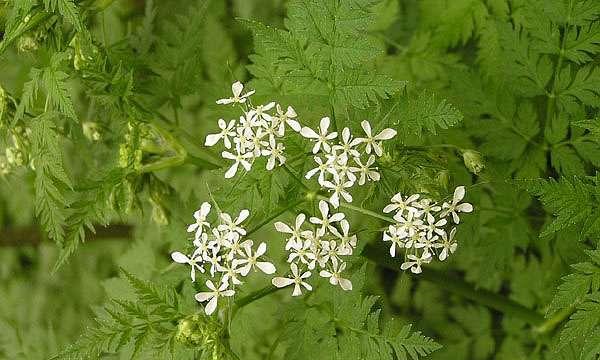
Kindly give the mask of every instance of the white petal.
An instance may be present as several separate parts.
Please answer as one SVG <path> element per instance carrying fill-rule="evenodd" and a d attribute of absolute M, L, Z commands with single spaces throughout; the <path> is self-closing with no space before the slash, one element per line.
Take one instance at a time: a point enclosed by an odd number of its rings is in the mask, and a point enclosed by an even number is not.
<path fill-rule="evenodd" d="M 214 145 L 221 139 L 222 135 L 220 134 L 210 134 L 206 136 L 205 145 L 206 146 L 212 146 Z"/>
<path fill-rule="evenodd" d="M 330 271 L 325 270 L 321 270 L 319 274 L 321 277 L 325 277 L 328 278 L 332 276 L 332 273 L 328 272 Z"/>
<path fill-rule="evenodd" d="M 321 134 L 326 134 L 330 124 L 330 118 L 328 117 L 323 117 L 320 122 L 320 128 Z"/>
<path fill-rule="evenodd" d="M 235 293 L 235 291 L 231 289 L 230 290 L 226 290 L 222 292 L 221 293 L 222 296 L 229 297 L 233 296 Z"/>
<path fill-rule="evenodd" d="M 456 211 L 462 212 L 469 213 L 473 211 L 473 206 L 469 203 L 463 203 L 455 207 Z"/>
<path fill-rule="evenodd" d="M 231 87 L 233 95 L 237 97 L 241 94 L 243 87 L 244 87 L 242 83 L 238 81 L 234 82 Z"/>
<path fill-rule="evenodd" d="M 287 119 L 286 122 L 294 131 L 299 132 L 301 131 L 301 126 L 299 122 L 295 120 Z"/>
<path fill-rule="evenodd" d="M 272 279 L 272 284 L 276 287 L 280 288 L 288 286 L 294 283 L 294 279 L 281 277 L 276 277 Z"/>
<path fill-rule="evenodd" d="M 257 262 L 256 265 L 260 270 L 266 274 L 272 274 L 276 272 L 276 268 L 275 267 L 272 263 L 268 262 Z"/>
<path fill-rule="evenodd" d="M 256 258 L 257 257 L 261 256 L 266 253 L 267 246 L 263 241 L 258 247 L 255 253 Z"/>
<path fill-rule="evenodd" d="M 236 222 L 236 224 L 240 224 L 241 223 L 245 220 L 247 219 L 250 214 L 249 210 L 245 209 L 242 209 L 240 213 Z"/>
<path fill-rule="evenodd" d="M 189 259 L 190 260 L 187 256 L 180 252 L 172 252 L 171 255 L 172 260 L 176 262 L 177 263 L 182 263 L 180 264 L 188 263 Z"/>
<path fill-rule="evenodd" d="M 342 289 L 346 291 L 348 291 L 352 290 L 352 284 L 350 280 L 341 278 L 339 279 L 339 283 Z"/>
<path fill-rule="evenodd" d="M 293 230 L 286 224 L 282 222 L 275 222 L 274 225 L 276 229 L 278 232 L 287 233 L 293 233 Z"/>
<path fill-rule="evenodd" d="M 300 132 L 300 133 L 303 137 L 310 138 L 317 138 L 320 136 L 312 129 L 307 127 L 303 127 Z"/>
<path fill-rule="evenodd" d="M 195 299 L 199 302 L 204 302 L 213 297 L 214 297 L 214 293 L 210 292 L 200 292 L 195 295 Z"/>
<path fill-rule="evenodd" d="M 371 128 L 370 124 L 367 120 L 363 120 L 361 123 L 361 126 L 365 132 L 365 134 L 368 136 L 366 137 L 371 137 Z"/>
<path fill-rule="evenodd" d="M 208 303 L 205 308 L 205 311 L 206 315 L 210 315 L 216 310 L 218 298 L 217 296 L 214 296 Z"/>
<path fill-rule="evenodd" d="M 226 172 L 224 176 L 226 178 L 230 178 L 234 177 L 237 171 L 239 162 L 235 162 Z"/>
<path fill-rule="evenodd" d="M 389 128 L 384 129 L 384 130 L 374 137 L 377 140 L 388 140 L 394 137 L 398 133 L 394 130 Z"/>
<path fill-rule="evenodd" d="M 292 296 L 300 296 L 302 294 L 301 289 L 299 284 L 296 284 L 293 291 Z"/>
<path fill-rule="evenodd" d="M 200 214 L 204 217 L 206 217 L 210 212 L 211 208 L 211 204 L 208 202 L 203 202 L 201 205 L 200 210 Z"/>
<path fill-rule="evenodd" d="M 319 205 L 318 205 L 320 210 L 323 217 L 323 218 L 327 218 L 327 217 L 329 213 L 329 208 L 328 204 L 324 200 L 320 200 Z M 312 218 L 311 221 L 312 223 Z"/>
<path fill-rule="evenodd" d="M 453 201 L 455 204 L 457 203 L 464 198 L 465 192 L 465 188 L 464 186 L 460 186 L 456 188 L 454 192 Z"/>

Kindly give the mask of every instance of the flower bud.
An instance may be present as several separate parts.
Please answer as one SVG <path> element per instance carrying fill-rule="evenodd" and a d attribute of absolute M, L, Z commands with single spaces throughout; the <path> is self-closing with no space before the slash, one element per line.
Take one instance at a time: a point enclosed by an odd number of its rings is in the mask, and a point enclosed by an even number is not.
<path fill-rule="evenodd" d="M 485 167 L 483 158 L 480 153 L 473 150 L 465 150 L 462 154 L 464 163 L 467 169 L 471 172 L 476 175 L 480 173 Z"/>
<path fill-rule="evenodd" d="M 88 140 L 93 141 L 99 141 L 101 137 L 101 136 L 98 130 L 98 126 L 97 123 L 91 121 L 87 121 L 82 124 L 82 130 L 84 135 Z"/>
<path fill-rule="evenodd" d="M 17 44 L 17 48 L 19 52 L 27 52 L 34 51 L 38 49 L 39 45 L 35 38 L 29 35 L 25 35 L 20 37 Z"/>

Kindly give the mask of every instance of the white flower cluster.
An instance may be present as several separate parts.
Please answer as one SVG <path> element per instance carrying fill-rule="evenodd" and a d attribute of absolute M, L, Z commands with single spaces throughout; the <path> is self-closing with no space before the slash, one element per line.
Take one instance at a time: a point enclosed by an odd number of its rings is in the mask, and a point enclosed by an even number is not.
<path fill-rule="evenodd" d="M 372 134 L 371 126 L 369 122 L 365 120 L 361 122 L 361 126 L 365 133 L 365 137 L 353 137 L 349 128 L 345 127 L 341 132 L 341 136 L 336 143 L 332 143 L 338 136 L 338 132 L 329 132 L 330 121 L 329 117 L 323 117 L 317 131 L 307 127 L 301 129 L 300 134 L 314 142 L 312 150 L 313 154 L 318 154 L 313 158 L 317 166 L 306 173 L 305 177 L 309 179 L 316 175 L 321 187 L 331 192 L 330 202 L 335 208 L 339 207 L 341 198 L 347 202 L 352 202 L 352 196 L 348 190 L 356 184 L 363 185 L 368 181 L 379 181 L 380 175 L 377 168 L 372 166 L 375 162 L 375 155 L 380 157 L 383 153 L 382 141 L 391 139 L 396 135 L 396 131 L 388 128 L 375 135 Z"/>
<path fill-rule="evenodd" d="M 205 281 L 209 291 L 205 292 L 200 292 L 195 295 L 196 300 L 200 302 L 208 302 L 205 308 L 205 313 L 210 316 L 216 309 L 219 297 L 229 297 L 235 295 L 235 287 L 243 283 L 239 277 L 246 277 L 254 267 L 267 274 L 273 274 L 276 270 L 272 263 L 260 259 L 266 253 L 267 245 L 261 242 L 255 250 L 253 240 L 244 239 L 247 233 L 242 223 L 249 217 L 250 213 L 244 208 L 235 220 L 228 213 L 220 213 L 218 226 L 213 226 L 207 219 L 211 210 L 211 204 L 205 201 L 194 214 L 195 223 L 189 225 L 187 231 L 194 234 L 194 243 L 195 249 L 190 256 L 179 252 L 173 252 L 171 256 L 174 262 L 191 265 L 191 280 L 196 281 L 196 271 L 203 273 L 208 272 L 212 279 Z"/>
<path fill-rule="evenodd" d="M 281 165 L 285 163 L 286 159 L 284 152 L 285 148 L 283 143 L 278 140 L 285 135 L 286 124 L 296 131 L 300 131 L 301 125 L 294 119 L 298 116 L 291 106 L 284 111 L 280 105 L 272 102 L 254 107 L 248 99 L 253 94 L 255 90 L 242 94 L 244 85 L 238 81 L 232 84 L 233 97 L 218 100 L 216 104 L 225 104 L 240 105 L 243 112 L 238 121 L 234 119 L 227 122 L 223 119 L 218 119 L 218 125 L 221 131 L 218 133 L 206 135 L 205 146 L 213 146 L 222 140 L 225 148 L 230 149 L 222 152 L 222 158 L 235 161 L 225 174 L 225 178 L 232 178 L 237 172 L 240 165 L 248 172 L 251 168 L 254 160 L 260 157 L 268 157 L 266 169 L 271 170 L 275 168 L 276 164 Z M 272 114 L 274 108 L 276 113 Z"/>
<path fill-rule="evenodd" d="M 391 242 L 390 253 L 392 257 L 396 257 L 396 249 L 406 249 L 406 260 L 400 267 L 404 270 L 409 269 L 416 274 L 423 272 L 421 266 L 432 261 L 433 256 L 437 256 L 440 261 L 444 261 L 449 255 L 455 252 L 457 244 L 454 238 L 456 231 L 454 225 L 460 223 L 459 213 L 469 213 L 473 211 L 473 206 L 468 203 L 459 203 L 465 197 L 465 186 L 460 186 L 455 189 L 452 203 L 445 202 L 440 206 L 428 198 L 420 198 L 420 194 L 414 194 L 405 198 L 399 193 L 393 196 L 390 203 L 382 210 L 386 213 L 394 212 L 395 225 L 390 225 L 383 235 L 383 241 Z M 446 219 L 451 216 L 453 224 Z M 452 230 L 446 232 L 450 226 Z"/>
<path fill-rule="evenodd" d="M 342 273 L 346 268 L 346 264 L 341 257 L 352 255 L 356 244 L 356 235 L 349 235 L 350 224 L 345 218 L 345 214 L 340 212 L 330 214 L 329 204 L 321 199 L 319 206 L 322 218 L 312 217 L 308 221 L 315 226 L 316 230 L 302 229 L 307 217 L 302 213 L 297 216 L 293 226 L 280 222 L 274 223 L 276 230 L 289 236 L 285 247 L 289 254 L 287 261 L 290 265 L 291 273 L 288 277 L 276 277 L 272 279 L 272 284 L 278 288 L 294 285 L 292 296 L 298 296 L 302 294 L 301 286 L 310 291 L 313 287 L 305 281 L 312 276 L 312 271 L 318 266 L 320 270 L 319 275 L 329 279 L 330 285 L 339 285 L 342 289 L 347 291 L 352 289 L 352 283 L 347 279 L 342 277 Z"/>

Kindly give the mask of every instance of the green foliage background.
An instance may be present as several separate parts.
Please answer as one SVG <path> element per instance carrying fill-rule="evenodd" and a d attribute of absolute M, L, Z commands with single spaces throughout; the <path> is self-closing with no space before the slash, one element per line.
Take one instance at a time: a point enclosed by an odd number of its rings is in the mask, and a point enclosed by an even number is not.
<path fill-rule="evenodd" d="M 529 359 L 597 359 L 600 354 L 600 147 L 600 2 L 591 0 L 145 0 L 16 0 L 0 2 L 0 141 L 5 154 L 0 161 L 0 359 L 166 358 L 189 359 Z M 244 207 L 252 210 L 251 227 L 267 222 L 253 236 L 268 243 L 270 259 L 284 266 L 283 240 L 268 223 L 275 214 L 288 221 L 296 211 L 314 212 L 314 204 L 303 202 L 302 188 L 282 169 L 269 173 L 255 166 L 251 173 L 224 183 L 221 159 L 203 146 L 205 135 L 214 131 L 217 119 L 237 116 L 234 110 L 214 104 L 238 79 L 257 91 L 256 99 L 293 105 L 302 124 L 315 125 L 322 116 L 332 116 L 337 126 L 358 129 L 362 119 L 399 131 L 379 165 L 384 179 L 360 192 L 356 205 L 379 212 L 394 193 L 422 193 L 439 200 L 449 197 L 456 185 L 467 185 L 467 199 L 476 208 L 460 225 L 458 250 L 448 263 L 427 266 L 422 277 L 399 272 L 399 264 L 364 253 L 352 258 L 355 290 L 349 294 L 320 283 L 312 296 L 292 300 L 286 291 L 274 293 L 241 307 L 227 327 L 202 315 L 185 267 L 172 267 L 169 252 L 189 245 L 185 229 L 198 205 L 212 195 L 222 208 L 235 212 Z M 359 248 L 380 243 L 382 222 L 354 214 L 351 228 L 359 230 Z M 306 144 L 290 137 L 286 142 L 290 167 L 299 173 L 307 169 Z M 241 298 L 267 285 L 271 279 L 256 275 L 245 286 Z M 184 322 L 199 337 L 181 339 Z"/>

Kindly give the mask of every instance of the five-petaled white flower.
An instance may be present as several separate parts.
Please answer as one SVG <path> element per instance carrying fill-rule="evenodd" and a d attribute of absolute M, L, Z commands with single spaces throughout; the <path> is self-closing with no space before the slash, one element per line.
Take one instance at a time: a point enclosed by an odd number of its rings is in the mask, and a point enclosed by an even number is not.
<path fill-rule="evenodd" d="M 346 291 L 352 290 L 352 284 L 350 280 L 341 277 L 341 273 L 346 269 L 346 263 L 344 262 L 339 263 L 339 267 L 337 262 L 333 262 L 331 270 L 320 270 L 320 276 L 324 277 L 329 279 L 330 284 L 334 285 L 334 286 L 339 284 L 342 289 Z"/>
<path fill-rule="evenodd" d="M 378 167 L 370 168 L 375 162 L 375 155 L 370 155 L 366 163 L 363 165 L 360 158 L 355 158 L 354 160 L 358 167 L 350 167 L 351 172 L 356 172 L 360 174 L 358 181 L 358 185 L 365 185 L 367 178 L 372 181 L 380 181 L 380 174 L 376 171 Z"/>
<path fill-rule="evenodd" d="M 209 224 L 206 219 L 210 212 L 211 208 L 211 203 L 205 202 L 201 204 L 200 210 L 195 211 L 193 215 L 196 221 L 195 223 L 189 225 L 186 232 L 195 232 L 195 238 L 198 239 L 202 235 L 204 227 L 208 226 Z"/>
<path fill-rule="evenodd" d="M 420 257 L 410 254 L 407 257 L 409 261 L 407 261 L 401 264 L 401 269 L 403 270 L 410 269 L 413 273 L 418 274 L 422 272 L 421 264 L 425 264 L 430 262 L 432 258 L 430 252 L 424 251 Z"/>
<path fill-rule="evenodd" d="M 449 254 L 453 254 L 457 248 L 457 244 L 455 240 L 454 241 L 454 236 L 456 232 L 456 228 L 452 228 L 449 235 L 445 233 L 441 235 L 442 237 L 442 243 L 437 242 L 435 247 L 442 248 L 442 250 L 439 255 L 439 261 L 443 261 L 447 258 Z"/>
<path fill-rule="evenodd" d="M 228 289 L 230 283 L 226 282 L 221 282 L 218 289 L 211 280 L 206 280 L 206 286 L 213 291 L 207 292 L 200 292 L 195 295 L 195 299 L 199 302 L 203 302 L 208 301 L 208 303 L 205 307 L 205 311 L 206 315 L 211 315 L 216 309 L 218 301 L 218 297 L 224 296 L 225 297 L 230 297 L 234 295 L 235 291 L 231 289 Z"/>
<path fill-rule="evenodd" d="M 255 93 L 254 89 L 242 95 L 242 93 L 244 86 L 241 82 L 237 81 L 231 85 L 231 89 L 234 97 L 220 99 L 215 102 L 218 104 L 226 104 L 245 103 L 248 97 Z"/>
<path fill-rule="evenodd" d="M 251 163 L 247 160 L 252 158 L 253 154 L 250 152 L 246 153 L 242 153 L 240 144 L 236 144 L 236 153 L 234 154 L 227 151 L 222 151 L 222 157 L 228 159 L 235 161 L 233 165 L 227 170 L 225 174 L 225 178 L 232 178 L 236 173 L 240 164 L 243 166 L 246 171 L 250 171 L 251 167 Z"/>
<path fill-rule="evenodd" d="M 384 207 L 383 212 L 388 213 L 396 210 L 397 215 L 402 216 L 404 215 L 404 211 L 411 212 L 416 212 L 417 208 L 415 207 L 414 202 L 419 199 L 420 194 L 414 194 L 410 196 L 403 200 L 401 193 L 396 193 L 391 199 L 391 203 Z"/>
<path fill-rule="evenodd" d="M 303 127 L 300 132 L 301 135 L 307 138 L 311 139 L 316 142 L 312 150 L 313 153 L 318 153 L 322 147 L 325 152 L 329 152 L 332 148 L 328 141 L 335 139 L 337 136 L 337 132 L 328 133 L 330 122 L 330 117 L 323 117 L 320 122 L 319 129 L 319 134 L 312 129 L 307 127 Z"/>
<path fill-rule="evenodd" d="M 244 258 L 234 260 L 233 262 L 236 266 L 240 266 L 240 274 L 245 277 L 248 274 L 252 267 L 256 266 L 259 269 L 266 274 L 273 274 L 276 270 L 275 266 L 272 263 L 264 261 L 260 261 L 257 259 L 266 253 L 266 245 L 263 241 L 258 247 L 253 255 L 251 244 L 245 244 L 244 248 L 246 257 Z"/>
<path fill-rule="evenodd" d="M 192 282 L 195 282 L 195 274 L 196 270 L 200 271 L 203 274 L 205 270 L 202 266 L 203 261 L 202 254 L 196 252 L 190 257 L 180 252 L 172 252 L 171 255 L 172 260 L 178 263 L 183 264 L 187 264 L 191 265 L 190 275 Z"/>
<path fill-rule="evenodd" d="M 372 148 L 377 156 L 382 156 L 383 150 L 381 143 L 384 140 L 388 140 L 393 138 L 397 133 L 395 130 L 388 128 L 385 129 L 373 137 L 370 123 L 366 120 L 361 122 L 361 126 L 365 132 L 366 138 L 362 139 L 362 143 L 366 144 L 365 150 L 367 154 L 371 154 L 371 150 Z"/>
<path fill-rule="evenodd" d="M 302 236 L 303 231 L 301 228 L 304 223 L 306 218 L 305 214 L 301 213 L 296 216 L 295 223 L 294 228 L 293 228 L 286 224 L 280 221 L 274 223 L 275 228 L 278 232 L 285 233 L 292 235 L 288 240 L 285 247 L 285 250 L 289 250 L 289 249 L 302 243 Z"/>
<path fill-rule="evenodd" d="M 290 277 L 276 277 L 272 279 L 272 284 L 277 287 L 280 288 L 288 286 L 294 284 L 294 288 L 292 296 L 300 296 L 302 293 L 301 286 L 305 287 L 308 291 L 312 291 L 312 286 L 303 280 L 311 277 L 311 272 L 307 271 L 302 273 L 299 271 L 298 267 L 294 262 L 290 266 L 292 272 Z"/>
<path fill-rule="evenodd" d="M 216 144 L 219 140 L 223 139 L 225 148 L 231 149 L 231 142 L 229 138 L 236 136 L 235 126 L 236 120 L 232 120 L 228 123 L 222 119 L 218 119 L 218 125 L 221 130 L 221 132 L 214 134 L 210 134 L 206 136 L 205 142 L 205 146 L 212 146 Z"/>
<path fill-rule="evenodd" d="M 465 194 L 465 186 L 460 186 L 455 189 L 452 202 L 450 203 L 444 202 L 442 206 L 443 210 L 443 216 L 448 216 L 446 215 L 451 214 L 455 224 L 459 224 L 460 221 L 458 213 L 462 212 L 469 213 L 473 211 L 473 206 L 469 203 L 459 203 L 464 198 Z"/>
<path fill-rule="evenodd" d="M 340 212 L 333 214 L 330 217 L 329 212 L 330 212 L 328 202 L 321 200 L 319 203 L 319 209 L 321 213 L 322 217 L 321 218 L 313 217 L 310 218 L 310 222 L 316 225 L 320 225 L 317 231 L 320 236 L 322 236 L 328 231 L 336 232 L 337 231 L 333 224 L 342 220 L 345 218 L 345 214 Z"/>

